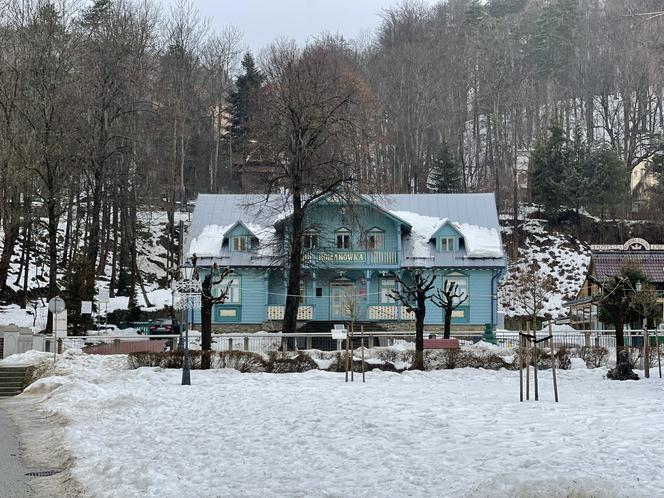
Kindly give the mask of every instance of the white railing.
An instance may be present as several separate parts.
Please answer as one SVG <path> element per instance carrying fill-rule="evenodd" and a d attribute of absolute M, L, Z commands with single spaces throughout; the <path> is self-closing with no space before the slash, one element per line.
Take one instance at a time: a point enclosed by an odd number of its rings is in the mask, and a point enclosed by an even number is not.
<path fill-rule="evenodd" d="M 268 320 L 282 320 L 284 316 L 285 310 L 285 306 L 280 306 L 270 305 L 268 307 L 267 314 Z M 313 320 L 313 306 L 304 305 L 299 307 L 297 316 L 297 320 L 303 321 L 306 320 Z"/>

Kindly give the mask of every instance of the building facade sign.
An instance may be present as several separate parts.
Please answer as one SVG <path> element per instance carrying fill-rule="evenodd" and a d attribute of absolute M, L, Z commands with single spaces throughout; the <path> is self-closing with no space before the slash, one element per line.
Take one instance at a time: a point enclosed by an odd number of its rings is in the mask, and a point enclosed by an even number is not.
<path fill-rule="evenodd" d="M 316 255 L 319 262 L 324 262 L 347 263 L 366 263 L 366 252 L 321 252 Z"/>
<path fill-rule="evenodd" d="M 664 250 L 664 244 L 652 244 L 641 238 L 633 238 L 628 240 L 623 245 L 591 245 L 591 250 L 596 251 L 641 251 L 660 250 Z"/>

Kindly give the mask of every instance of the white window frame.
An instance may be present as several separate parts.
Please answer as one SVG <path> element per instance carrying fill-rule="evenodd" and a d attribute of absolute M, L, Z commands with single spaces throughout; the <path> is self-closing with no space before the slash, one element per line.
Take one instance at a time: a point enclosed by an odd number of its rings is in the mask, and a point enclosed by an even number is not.
<path fill-rule="evenodd" d="M 303 239 L 303 247 L 308 250 L 317 249 L 319 245 L 319 241 L 318 232 L 311 230 L 304 232 Z"/>
<path fill-rule="evenodd" d="M 389 295 L 392 290 L 396 289 L 396 277 L 384 277 L 380 279 L 380 304 L 394 304 L 396 300 Z"/>
<path fill-rule="evenodd" d="M 447 287 L 450 281 L 456 283 L 458 286 L 458 291 L 462 292 L 466 298 L 462 306 L 469 306 L 470 296 L 468 291 L 469 283 L 469 277 L 464 274 L 460 274 L 452 273 L 444 276 L 444 285 Z"/>
<path fill-rule="evenodd" d="M 367 250 L 372 251 L 377 251 L 384 250 L 385 242 L 385 235 L 383 230 L 376 228 L 367 231 L 365 237 L 365 246 Z M 372 245 L 370 242 L 372 239 L 375 241 Z"/>
<path fill-rule="evenodd" d="M 440 247 L 440 252 L 454 252 L 455 248 L 455 237 L 451 236 L 442 236 L 444 237 L 440 237 L 439 241 Z"/>
<path fill-rule="evenodd" d="M 241 304 L 241 277 L 234 275 L 229 275 L 223 279 L 220 283 L 213 286 L 211 290 L 212 296 L 216 298 L 220 296 L 223 288 L 224 290 L 228 284 L 228 299 L 223 304 Z"/>
<path fill-rule="evenodd" d="M 233 252 L 245 252 L 249 250 L 250 246 L 250 240 L 249 236 L 243 235 L 239 235 L 241 236 L 236 236 L 232 237 L 232 246 Z"/>
<path fill-rule="evenodd" d="M 341 228 L 335 231 L 335 239 L 336 243 L 335 246 L 337 250 L 348 250 L 352 249 L 352 233 L 349 229 Z M 344 237 L 341 240 L 340 237 Z M 340 244 L 340 239 L 341 241 L 341 247 Z"/>

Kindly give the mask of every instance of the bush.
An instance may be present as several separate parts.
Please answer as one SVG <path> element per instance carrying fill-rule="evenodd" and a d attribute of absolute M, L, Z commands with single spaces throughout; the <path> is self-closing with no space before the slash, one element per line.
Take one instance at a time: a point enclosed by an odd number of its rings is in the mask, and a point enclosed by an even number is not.
<path fill-rule="evenodd" d="M 191 369 L 201 369 L 202 356 L 210 356 L 212 368 L 231 368 L 244 373 L 253 372 L 261 372 L 266 371 L 266 363 L 260 355 L 255 353 L 240 351 L 214 352 L 190 351 L 190 365 Z M 179 369 L 183 367 L 184 355 L 182 352 L 137 352 L 128 354 L 128 359 L 129 367 L 133 369 L 144 367 L 155 367 Z"/>
<path fill-rule="evenodd" d="M 511 369 L 512 365 L 499 355 L 489 351 L 467 350 L 457 350 L 450 349 L 446 350 L 441 350 L 425 351 L 424 362 L 425 366 L 425 370 L 450 369 L 459 368 L 482 368 L 490 370 L 498 370 L 502 368 Z"/>
<path fill-rule="evenodd" d="M 608 361 L 608 357 L 609 353 L 608 349 L 603 347 L 584 347 L 579 348 L 578 353 L 579 357 L 584 360 L 588 368 L 598 368 L 606 365 Z"/>
<path fill-rule="evenodd" d="M 317 365 L 311 357 L 305 353 L 300 352 L 296 354 L 285 352 L 271 351 L 268 356 L 267 366 L 266 370 L 271 373 L 292 373 L 303 372 L 315 369 L 317 369 Z"/>

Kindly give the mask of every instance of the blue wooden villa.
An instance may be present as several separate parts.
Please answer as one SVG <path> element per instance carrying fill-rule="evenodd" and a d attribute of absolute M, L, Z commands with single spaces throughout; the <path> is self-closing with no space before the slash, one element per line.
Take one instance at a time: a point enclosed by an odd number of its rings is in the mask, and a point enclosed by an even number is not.
<path fill-rule="evenodd" d="M 306 219 L 304 270 L 300 290 L 301 300 L 298 317 L 299 322 L 347 321 L 351 316 L 357 321 L 387 323 L 411 322 L 415 317 L 390 297 L 390 291 L 397 286 L 396 278 L 411 269 L 422 269 L 438 274 L 437 285 L 442 286 L 446 280 L 454 280 L 470 298 L 453 313 L 453 324 L 479 328 L 496 323 L 497 284 L 506 267 L 495 201 L 493 194 L 419 194 L 407 195 L 358 196 L 352 203 L 332 196 L 320 199 L 312 206 Z M 196 254 L 199 270 L 203 273 L 215 263 L 222 267 L 230 267 L 234 273 L 222 285 L 230 284 L 229 300 L 213 309 L 212 324 L 245 324 L 247 329 L 255 329 L 283 318 L 286 290 L 286 276 L 281 257 L 288 248 L 288 218 L 280 199 L 272 198 L 266 205 L 264 195 L 209 195 L 198 196 L 189 233 L 187 255 Z M 443 324 L 443 311 L 432 304 L 427 309 L 426 324 Z M 195 314 L 194 321 L 200 323 L 200 316 Z"/>

